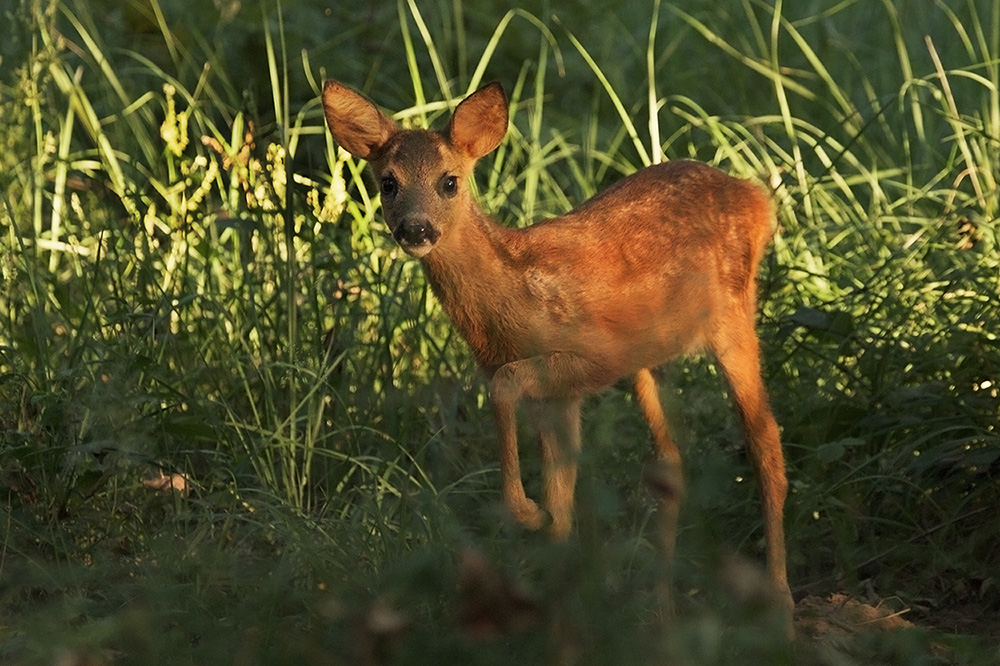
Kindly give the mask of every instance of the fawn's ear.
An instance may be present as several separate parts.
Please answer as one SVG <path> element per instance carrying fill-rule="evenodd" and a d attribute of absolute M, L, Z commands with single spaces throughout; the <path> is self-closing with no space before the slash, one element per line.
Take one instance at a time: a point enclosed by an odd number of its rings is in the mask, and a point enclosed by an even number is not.
<path fill-rule="evenodd" d="M 363 96 L 338 82 L 329 79 L 324 85 L 322 98 L 325 115 L 330 130 L 336 142 L 357 158 L 366 159 L 373 153 L 378 152 L 399 129 L 397 125 L 371 102 Z"/>
<path fill-rule="evenodd" d="M 507 132 L 508 120 L 507 100 L 502 85 L 496 81 L 479 89 L 461 102 L 456 109 L 449 124 L 448 133 L 452 145 L 470 158 L 477 159 L 491 152 L 498 147 Z"/>

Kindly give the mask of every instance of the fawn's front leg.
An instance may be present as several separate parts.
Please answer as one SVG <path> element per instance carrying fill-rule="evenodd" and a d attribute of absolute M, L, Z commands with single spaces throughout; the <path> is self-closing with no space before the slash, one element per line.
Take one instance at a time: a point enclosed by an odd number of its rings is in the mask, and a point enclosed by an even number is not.
<path fill-rule="evenodd" d="M 582 400 L 577 397 L 563 400 L 549 401 L 539 407 L 542 412 L 537 419 L 541 449 L 543 468 L 545 506 L 551 516 L 550 534 L 554 540 L 565 540 L 572 531 L 574 496 L 581 443 L 580 428 L 580 411 Z"/>
<path fill-rule="evenodd" d="M 498 432 L 502 496 L 508 509 L 516 520 L 525 527 L 532 530 L 540 529 L 544 523 L 544 513 L 533 500 L 527 497 L 523 487 L 520 469 L 516 427 L 516 412 L 517 400 L 506 395 L 491 386 L 491 391 L 495 421 Z"/>
<path fill-rule="evenodd" d="M 565 538 L 571 529 L 573 494 L 576 476 L 576 459 L 580 446 L 580 432 L 579 413 L 581 398 L 596 374 L 590 362 L 572 354 L 558 352 L 512 362 L 501 367 L 492 378 L 490 388 L 499 440 L 502 490 L 505 503 L 518 522 L 530 529 L 539 529 L 544 523 L 545 513 L 525 494 L 520 471 L 516 426 L 516 407 L 523 398 L 537 401 L 557 410 L 555 422 L 541 424 L 540 431 L 543 453 L 546 501 L 552 516 L 551 536 L 558 539 Z"/>

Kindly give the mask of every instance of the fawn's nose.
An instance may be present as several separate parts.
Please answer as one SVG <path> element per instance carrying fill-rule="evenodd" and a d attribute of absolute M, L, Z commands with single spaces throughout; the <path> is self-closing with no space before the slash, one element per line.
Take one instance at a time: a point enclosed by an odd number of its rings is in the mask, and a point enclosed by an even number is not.
<path fill-rule="evenodd" d="M 440 234 L 427 216 L 411 216 L 403 220 L 393 233 L 394 239 L 405 249 L 426 244 L 433 244 L 438 238 Z"/>

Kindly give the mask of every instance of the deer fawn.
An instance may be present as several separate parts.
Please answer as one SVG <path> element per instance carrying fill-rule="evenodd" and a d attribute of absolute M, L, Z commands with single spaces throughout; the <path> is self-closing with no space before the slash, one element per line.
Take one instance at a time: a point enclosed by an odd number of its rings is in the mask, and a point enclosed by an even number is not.
<path fill-rule="evenodd" d="M 507 100 L 500 83 L 488 84 L 459 103 L 445 131 L 402 130 L 366 98 L 335 81 L 326 82 L 322 96 L 326 119 L 335 140 L 355 157 L 368 160 L 378 181 L 385 220 L 402 250 L 421 261 L 430 285 L 487 376 L 499 439 L 503 498 L 517 520 L 532 530 L 544 526 L 546 514 L 524 493 L 519 466 L 515 410 L 523 399 L 547 414 L 537 422 L 543 459 L 544 497 L 553 538 L 565 538 L 571 530 L 582 398 L 628 376 L 633 378 L 636 398 L 652 432 L 666 474 L 660 474 L 667 557 L 672 559 L 682 480 L 680 453 L 668 433 L 652 369 L 684 354 L 708 348 L 724 370 L 743 425 L 762 500 L 769 574 L 789 613 L 793 605 L 786 578 L 783 512 L 787 483 L 779 432 L 762 383 L 755 323 L 757 268 L 770 236 L 774 214 L 768 195 L 759 187 L 697 162 L 669 162 L 642 169 L 565 215 L 521 229 L 503 228 L 481 210 L 467 185 L 476 161 L 499 146 L 508 128 Z"/>

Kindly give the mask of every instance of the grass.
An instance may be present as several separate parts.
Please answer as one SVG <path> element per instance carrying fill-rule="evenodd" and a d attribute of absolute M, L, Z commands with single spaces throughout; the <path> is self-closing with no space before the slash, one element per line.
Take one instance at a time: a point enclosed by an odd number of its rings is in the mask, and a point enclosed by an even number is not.
<path fill-rule="evenodd" d="M 0 541 L 0 662 L 7 663 L 424 663 L 625 663 L 987 664 L 996 662 L 997 538 L 992 509 L 1000 498 L 1000 389 L 998 208 L 1000 204 L 1000 10 L 991 3 L 796 3 L 743 1 L 709 9 L 693 2 L 656 2 L 641 11 L 602 3 L 528 3 L 510 12 L 407 0 L 360 13 L 291 0 L 275 6 L 85 3 L 34 0 L 5 11 L 0 66 L 0 483 L 5 505 Z M 663 624 L 652 591 L 658 576 L 652 504 L 638 482 L 649 439 L 627 392 L 616 389 L 587 403 L 578 535 L 565 547 L 519 531 L 502 515 L 485 387 L 412 262 L 406 261 L 385 233 L 364 167 L 336 148 L 324 129 L 317 91 L 326 76 L 362 88 L 406 125 L 440 124 L 463 94 L 492 78 L 502 80 L 513 101 L 509 139 L 481 167 L 477 180 L 484 206 L 511 225 L 562 212 L 624 175 L 659 158 L 698 158 L 773 186 L 779 224 L 762 272 L 761 321 L 766 380 L 784 433 L 792 490 L 786 510 L 791 582 L 798 597 L 836 592 L 905 609 L 920 629 L 782 644 L 769 617 L 725 582 L 736 551 L 754 562 L 762 550 L 759 510 L 730 406 L 712 364 L 695 359 L 673 367 L 665 398 L 685 447 L 690 490 L 682 518 L 678 583 L 685 595 L 677 620 Z M 149 484 L 163 475 L 185 479 L 184 492 L 156 492 Z"/>

